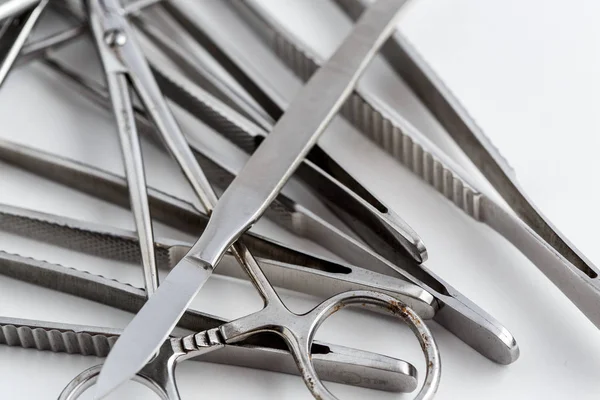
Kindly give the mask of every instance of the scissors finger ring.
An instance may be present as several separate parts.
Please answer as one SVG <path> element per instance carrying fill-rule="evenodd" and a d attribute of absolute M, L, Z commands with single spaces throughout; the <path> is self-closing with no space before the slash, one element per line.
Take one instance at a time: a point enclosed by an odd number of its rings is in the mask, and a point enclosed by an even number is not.
<path fill-rule="evenodd" d="M 235 330 L 244 331 L 243 337 L 263 331 L 267 331 L 280 334 L 286 341 L 308 387 L 315 398 L 327 400 L 337 399 L 322 383 L 313 365 L 310 355 L 310 347 L 317 329 L 331 315 L 347 306 L 357 306 L 382 308 L 388 313 L 404 321 L 418 338 L 426 360 L 426 377 L 421 389 L 415 398 L 421 400 L 432 399 L 439 385 L 441 372 L 441 365 L 438 347 L 430 331 L 420 317 L 409 307 L 390 296 L 383 293 L 371 291 L 350 291 L 331 297 L 306 314 L 297 316 L 300 321 L 306 321 L 306 325 L 302 326 L 296 324 L 292 330 L 282 325 L 276 327 L 252 329 L 246 325 L 247 319 L 243 317 L 238 320 L 227 323 L 220 327 L 183 338 L 168 339 L 162 346 L 158 356 L 136 375 L 133 379 L 151 389 L 163 400 L 176 400 L 180 399 L 175 380 L 175 369 L 177 362 L 225 347 L 227 341 L 232 342 L 239 338 L 231 334 Z M 82 372 L 70 382 L 59 396 L 58 400 L 76 400 L 82 393 L 96 382 L 102 366 L 97 365 Z M 234 336 L 228 341 L 228 335 Z"/>

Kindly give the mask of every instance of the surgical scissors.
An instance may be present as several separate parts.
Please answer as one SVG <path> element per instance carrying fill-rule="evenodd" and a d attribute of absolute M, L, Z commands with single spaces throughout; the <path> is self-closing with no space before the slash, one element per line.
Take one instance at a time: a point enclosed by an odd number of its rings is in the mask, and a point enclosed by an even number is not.
<path fill-rule="evenodd" d="M 514 362 L 519 357 L 519 349 L 516 341 L 509 331 L 488 314 L 423 265 L 407 259 L 398 250 L 398 244 L 390 241 L 381 235 L 384 230 L 370 230 L 368 219 L 361 219 L 362 214 L 347 205 L 360 204 L 371 210 L 367 214 L 381 215 L 376 206 L 357 195 L 353 196 L 341 187 L 329 184 L 333 179 L 327 177 L 332 171 L 320 175 L 307 168 L 298 170 L 304 181 L 320 192 L 320 196 L 335 214 L 352 227 L 355 233 L 378 253 L 378 260 L 363 258 L 360 262 L 358 257 L 368 257 L 365 253 L 358 255 L 348 247 L 336 247 L 336 253 L 356 264 L 363 265 L 380 273 L 397 274 L 429 291 L 439 300 L 440 308 L 435 319 L 459 338 L 485 356 L 498 363 L 507 364 Z M 189 3 L 174 1 L 168 3 L 169 8 L 181 7 L 176 13 L 178 21 L 186 20 L 185 26 L 192 24 L 199 29 L 205 29 L 205 33 L 213 39 L 231 60 L 235 60 L 239 63 L 238 67 L 262 85 L 265 93 L 276 93 L 272 98 L 285 107 L 293 97 L 275 87 L 277 80 L 272 81 L 267 77 L 271 72 L 278 77 L 285 75 L 285 65 L 271 65 L 269 61 L 277 59 L 272 55 L 268 58 L 269 49 L 260 49 L 261 43 L 250 42 L 254 39 L 250 29 L 241 30 L 243 22 L 231 11 L 225 15 L 231 4 L 241 8 L 244 2 L 224 3 Z M 148 51 L 149 59 L 159 77 L 158 81 L 164 92 L 180 105 L 219 132 L 225 132 L 225 136 L 247 152 L 253 152 L 260 140 L 266 135 L 266 131 L 209 96 L 182 74 L 162 66 L 160 58 Z M 235 25 L 243 35 L 225 38 L 217 33 L 209 20 L 217 15 L 216 22 Z M 354 93 L 342 109 L 342 114 L 359 112 L 349 104 L 355 101 Z M 387 120 L 380 132 L 395 126 L 393 121 Z M 293 75 L 288 72 L 296 87 L 300 86 Z M 467 196 L 464 204 L 467 208 L 470 203 Z M 342 196 L 349 200 L 338 201 Z M 146 25 L 152 25 L 152 18 Z M 243 44 L 234 47 L 234 43 Z"/>
<path fill-rule="evenodd" d="M 223 329 L 236 329 L 235 321 L 216 328 L 181 338 L 171 338 L 166 340 L 161 347 L 158 355 L 139 372 L 135 376 L 134 380 L 145 384 L 164 400 L 180 399 L 175 378 L 175 368 L 180 361 L 222 349 L 226 344 L 222 336 Z M 318 313 L 315 319 L 317 326 L 326 317 L 349 305 L 365 304 L 380 305 L 390 310 L 392 315 L 396 315 L 407 323 L 418 338 L 429 363 L 436 363 L 437 357 L 435 345 L 431 345 L 433 338 L 427 328 L 413 311 L 397 303 L 389 303 L 391 298 L 386 295 L 372 292 L 356 291 L 334 296 L 314 309 L 311 313 Z M 77 376 L 68 384 L 60 395 L 58 400 L 73 400 L 77 398 L 88 388 L 95 383 L 103 365 L 97 365 L 84 371 Z M 435 390 L 430 389 L 438 385 L 428 372 L 428 378 L 416 399 L 431 399 Z M 316 388 L 309 387 L 317 399 L 333 398 L 325 393 L 322 388 L 319 393 Z M 318 385 L 317 381 L 311 384 Z"/>
<path fill-rule="evenodd" d="M 499 363 L 510 363 L 518 357 L 518 348 L 512 335 L 494 319 L 431 272 L 412 262 L 396 260 L 396 265 L 378 254 L 285 196 L 280 196 L 267 213 L 267 217 L 296 234 L 314 241 L 356 265 L 363 265 L 376 272 L 402 277 L 432 290 L 443 311 L 435 319 L 468 344 L 487 357 Z M 186 120 L 191 129 L 183 129 L 188 141 L 212 183 L 222 187 L 231 181 L 231 175 L 235 173 L 235 166 L 222 156 L 225 152 L 220 148 L 226 144 L 219 141 L 219 151 L 212 151 L 207 142 L 210 129 L 188 116 L 178 104 L 194 115 L 203 119 L 218 131 L 231 133 L 230 137 L 246 151 L 253 151 L 259 138 L 267 136 L 261 129 L 214 98 L 169 66 L 163 59 L 148 51 L 148 55 L 158 77 L 161 88 L 171 98 L 176 100 L 169 103 L 178 120 Z M 82 190 L 110 201 L 103 192 L 106 184 L 98 181 L 98 175 L 77 178 L 73 168 L 60 172 L 65 167 L 64 162 L 55 158 L 48 160 L 49 155 L 33 154 L 32 150 L 11 150 L 5 147 L 0 156 L 15 164 Z M 304 182 L 310 183 L 341 202 L 339 209 L 351 204 L 356 205 L 343 212 L 348 218 L 369 213 L 377 216 L 381 212 L 357 194 L 342 185 L 308 161 L 304 161 Z M 81 75 L 53 56 L 45 61 L 47 65 L 76 83 L 81 92 L 99 104 L 106 106 L 106 90 L 88 78 Z M 152 214 L 162 222 L 185 229 L 187 224 L 181 224 L 172 217 L 181 213 L 173 211 L 173 216 L 163 218 L 164 211 L 154 208 Z M 150 128 L 150 124 L 143 114 L 143 110 L 136 114 L 138 126 Z M 369 237 L 373 240 L 382 229 L 372 231 Z M 354 228 L 368 229 L 368 225 L 362 224 Z M 96 185 L 88 185 L 91 181 L 96 181 Z M 114 193 L 115 189 L 111 188 L 107 193 Z M 152 129 L 142 129 L 146 133 Z"/>
<path fill-rule="evenodd" d="M 125 311 L 135 313 L 140 309 L 146 298 L 144 290 L 118 281 L 64 266 L 0 251 L 0 275 L 92 301 Z M 380 390 L 396 392 L 412 391 L 417 387 L 416 370 L 409 363 L 386 356 L 322 342 L 315 341 L 311 349 L 318 374 L 326 380 Z M 121 331 L 114 329 L 0 317 L 0 343 L 39 350 L 106 357 Z M 276 336 L 258 335 L 250 340 L 229 345 L 223 350 L 202 358 L 203 361 L 254 368 L 290 374 L 299 374 L 283 341 Z M 222 318 L 188 309 L 174 333 L 181 338 L 193 331 L 215 328 L 227 322 Z M 94 237 L 71 229 L 69 237 L 77 237 L 82 241 Z M 41 226 L 34 221 L 19 221 L 23 225 L 27 225 L 36 230 Z M 65 238 L 65 227 L 50 230 Z M 135 233 L 127 232 L 127 239 L 135 239 Z M 261 260 L 263 265 L 269 261 Z"/>
<path fill-rule="evenodd" d="M 109 20 L 110 13 L 120 13 L 118 3 L 92 2 L 86 5 L 90 8 L 90 24 L 101 58 L 114 115 L 117 124 L 130 197 L 130 204 L 140 241 L 140 247 L 146 292 L 148 296 L 152 295 L 158 287 L 158 275 L 154 250 L 153 230 L 147 194 L 142 152 L 135 121 L 129 84 L 133 83 L 140 97 L 148 109 L 155 110 L 151 105 L 153 99 L 146 94 L 136 80 L 136 76 L 131 74 L 127 62 L 131 60 L 122 59 L 125 54 L 120 53 L 119 49 L 127 45 L 128 33 L 115 22 Z M 159 113 L 165 109 L 149 113 L 150 117 L 159 130 L 173 129 L 174 122 L 168 113 Z M 108 21 L 101 20 L 103 11 Z"/>
<path fill-rule="evenodd" d="M 219 346 L 226 342 L 239 340 L 258 332 L 271 331 L 284 337 L 311 392 L 318 398 L 334 398 L 319 380 L 310 361 L 309 346 L 318 323 L 332 313 L 337 305 L 341 307 L 356 302 L 389 307 L 397 302 L 387 295 L 364 292 L 352 292 L 333 297 L 305 315 L 292 314 L 285 307 L 242 242 L 235 240 L 259 217 L 281 188 L 335 112 L 393 25 L 403 1 L 385 1 L 377 3 L 367 11 L 347 40 L 328 64 L 306 88 L 305 94 L 299 98 L 295 113 L 287 114 L 280 121 L 278 134 L 276 128 L 263 143 L 254 156 L 218 202 L 201 170 L 197 171 L 203 179 L 192 182 L 206 189 L 201 199 L 207 208 L 216 205 L 206 229 L 197 243 L 169 275 L 155 294 L 136 316 L 110 354 L 99 377 L 96 393 L 104 396 L 125 380 L 137 373 L 163 341 L 194 295 L 209 276 L 226 249 L 233 244 L 234 253 L 238 256 L 267 304 L 261 312 L 221 326 L 214 336 L 209 335 Z M 97 37 L 118 29 L 124 40 L 118 40 L 119 46 L 117 52 L 121 60 L 136 66 L 136 79 L 143 75 L 158 92 L 140 50 L 136 47 L 127 23 L 117 11 L 117 2 L 89 2 L 90 22 Z M 423 348 L 427 358 L 427 373 L 424 388 L 419 397 L 430 397 L 439 383 L 439 361 L 436 344 L 430 343 Z M 194 158 L 177 128 L 166 140 L 181 140 L 187 153 L 174 155 Z M 288 140 L 288 157 L 279 158 L 272 152 L 283 144 L 282 140 Z M 313 104 L 317 90 L 324 86 L 328 88 L 320 102 Z M 300 127 L 295 119 L 302 116 L 311 118 L 312 124 Z M 101 54 L 108 49 L 96 39 Z M 410 314 L 400 312 L 400 316 L 414 322 Z M 299 136 L 284 134 L 289 128 Z M 107 55 L 103 62 L 115 60 L 112 56 Z M 156 328 L 150 330 L 144 329 L 147 324 Z M 248 180 L 245 174 L 255 175 Z M 146 318 L 151 314 L 152 322 Z"/>

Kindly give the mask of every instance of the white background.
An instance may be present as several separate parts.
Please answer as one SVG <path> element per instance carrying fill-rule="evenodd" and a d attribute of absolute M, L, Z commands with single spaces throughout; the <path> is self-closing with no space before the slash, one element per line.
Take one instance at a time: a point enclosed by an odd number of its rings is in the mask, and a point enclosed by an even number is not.
<path fill-rule="evenodd" d="M 402 19 L 401 29 L 461 101 L 515 169 L 523 186 L 548 217 L 593 261 L 600 262 L 596 228 L 600 222 L 598 170 L 600 89 L 600 3 L 593 0 L 558 1 L 554 0 L 414 0 Z M 334 155 L 418 231 L 429 249 L 428 266 L 504 324 L 518 340 L 522 357 L 511 366 L 499 366 L 485 359 L 435 323 L 429 324 L 438 342 L 444 364 L 438 399 L 468 399 L 597 398 L 600 387 L 600 333 L 535 267 L 500 236 L 466 216 L 357 133 L 349 132 L 347 137 L 329 135 L 322 139 L 339 143 Z M 112 118 L 75 94 L 42 66 L 34 64 L 15 70 L 0 93 L 1 137 L 98 165 L 116 172 L 123 171 Z M 298 377 L 246 369 L 188 362 L 181 366 L 178 375 L 183 399 L 220 398 L 271 398 L 306 399 L 311 397 Z M 0 346 L 0 397 L 8 399 L 53 399 L 79 371 L 99 363 L 99 359 Z M 0 201 L 17 205 L 132 229 L 131 215 L 125 211 L 1 164 Z M 123 328 L 131 318 L 130 314 L 0 277 L 0 315 Z M 406 328 L 376 316 L 347 312 L 335 317 L 317 336 L 322 339 L 404 358 L 423 370 L 419 347 Z M 2 233 L 0 249 L 104 274 L 140 286 L 142 277 L 138 267 L 111 264 Z M 195 301 L 194 308 L 231 318 L 259 309 L 261 303 L 248 284 L 213 277 Z M 316 18 L 324 19 L 322 0 L 270 1 L 272 8 L 327 54 L 331 40 L 321 35 L 314 37 Z M 144 145 L 150 183 L 188 199 L 192 197 L 176 167 L 154 145 Z M 408 399 L 413 395 L 393 395 L 330 385 L 341 398 Z M 402 113 L 450 152 L 456 154 L 450 143 L 407 105 Z M 92 68 L 97 62 L 88 42 L 69 51 L 72 60 Z M 308 309 L 316 300 L 282 291 L 283 298 L 297 311 Z M 112 398 L 152 398 L 147 390 L 132 383 Z M 273 232 L 279 239 L 294 240 L 270 224 L 262 223 L 256 228 L 261 232 Z M 406 93 L 392 92 L 397 108 L 410 103 Z M 159 226 L 160 235 L 178 234 Z"/>

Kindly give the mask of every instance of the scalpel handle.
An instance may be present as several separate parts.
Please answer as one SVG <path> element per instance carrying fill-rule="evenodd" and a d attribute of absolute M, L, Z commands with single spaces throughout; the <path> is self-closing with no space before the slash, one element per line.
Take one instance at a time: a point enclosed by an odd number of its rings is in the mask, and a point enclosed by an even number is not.
<path fill-rule="evenodd" d="M 139 372 L 161 345 L 207 279 L 227 248 L 262 214 L 344 102 L 359 78 L 379 48 L 391 33 L 399 16 L 404 0 L 379 0 L 365 12 L 351 33 L 325 66 L 316 72 L 241 172 L 220 199 L 202 236 L 190 251 L 177 265 L 160 286 L 158 290 L 131 322 L 118 341 L 106 361 L 96 387 L 96 398 L 102 398 Z"/>

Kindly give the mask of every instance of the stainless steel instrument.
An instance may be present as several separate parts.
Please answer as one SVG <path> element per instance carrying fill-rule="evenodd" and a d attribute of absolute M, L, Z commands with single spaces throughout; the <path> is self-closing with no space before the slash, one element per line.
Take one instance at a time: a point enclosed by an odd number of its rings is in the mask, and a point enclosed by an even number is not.
<path fill-rule="evenodd" d="M 4 83 L 12 67 L 20 53 L 26 41 L 42 13 L 48 4 L 50 0 L 8 0 L 0 5 L 0 20 L 2 24 L 0 28 L 0 86 Z"/>
<path fill-rule="evenodd" d="M 476 220 L 485 223 L 504 237 L 536 265 L 595 325 L 600 327 L 600 284 L 598 280 L 598 269 L 543 216 L 519 185 L 514 171 L 453 95 L 401 33 L 395 32 L 382 48 L 382 55 L 474 164 L 506 203 L 506 207 L 498 203 L 458 165 L 440 149 L 407 121 L 385 106 L 374 92 L 363 89 L 355 94 L 343 113 L 357 128 L 400 162 L 454 203 L 457 207 Z M 285 27 L 279 25 L 271 33 L 271 42 L 280 58 L 300 77 L 307 79 L 323 61 L 300 39 L 285 32 Z M 363 0 L 333 0 L 354 21 L 368 3 Z M 234 3 L 238 7 L 251 6 L 256 11 L 259 3 L 251 0 Z M 389 121 L 396 121 L 388 130 L 382 129 Z"/>
<path fill-rule="evenodd" d="M 441 307 L 435 318 L 441 324 L 483 355 L 501 364 L 509 364 L 519 357 L 519 348 L 514 338 L 506 328 L 422 264 L 418 265 L 398 252 L 398 245 L 365 228 L 369 223 L 356 221 L 364 214 L 344 205 L 360 203 L 357 199 L 340 201 L 343 192 L 331 185 L 319 184 L 326 180 L 316 174 L 299 170 L 297 174 L 305 176 L 304 182 L 330 194 L 322 193 L 320 198 L 372 248 L 387 261 L 383 264 L 365 257 L 361 259 L 354 253 L 338 246 L 334 251 L 353 263 L 361 265 L 381 273 L 398 274 L 406 279 L 419 285 L 435 296 Z M 234 11 L 229 9 L 232 4 L 239 8 L 244 6 L 245 2 L 225 3 L 200 3 L 196 4 L 174 1 L 164 6 L 175 15 L 181 25 L 212 40 L 217 46 L 212 52 L 222 51 L 221 58 L 225 57 L 236 65 L 231 76 L 247 76 L 261 88 L 263 94 L 271 96 L 271 103 L 285 110 L 297 91 L 281 89 L 275 85 L 283 82 L 297 90 L 301 87 L 300 83 L 274 55 L 268 56 L 270 51 L 251 27 L 243 28 L 244 22 Z M 157 56 L 150 55 L 149 59 L 154 66 L 164 91 L 177 103 L 220 132 L 225 132 L 229 139 L 248 152 L 253 152 L 257 140 L 252 138 L 265 136 L 267 130 L 229 109 L 217 100 L 209 97 L 181 73 L 172 72 Z M 361 82 L 342 108 L 342 116 L 361 114 L 366 103 L 356 106 L 357 91 L 362 91 Z M 212 18 L 220 23 L 235 25 L 239 36 L 229 36 L 219 35 Z M 281 53 L 287 54 L 285 36 L 270 36 L 269 44 L 282 46 Z M 277 33 L 271 26 L 265 26 L 267 19 L 246 18 L 254 24 L 263 23 L 261 32 Z M 347 187 L 356 188 L 356 184 L 350 184 L 348 180 L 327 168 L 328 173 L 337 178 Z M 170 33 L 177 43 L 183 42 L 184 36 L 173 29 Z M 382 125 L 392 128 L 396 125 L 395 119 L 385 119 Z M 156 24 L 161 20 L 148 19 L 147 25 Z M 372 207 L 367 213 L 377 215 L 377 207 Z M 443 190 L 452 196 L 456 193 L 449 188 Z M 468 208 L 468 195 L 464 204 Z M 279 79 L 269 79 L 270 74 Z M 385 132 L 379 127 L 377 132 Z"/>
<path fill-rule="evenodd" d="M 350 292 L 331 298 L 305 315 L 296 315 L 287 310 L 247 249 L 240 240 L 235 242 L 244 231 L 258 219 L 295 169 L 339 107 L 391 28 L 403 2 L 379 1 L 365 13 L 350 36 L 323 69 L 316 73 L 296 102 L 281 119 L 218 202 L 205 178 L 194 183 L 205 186 L 203 202 L 208 207 L 216 205 L 205 231 L 198 241 L 174 269 L 128 327 L 107 359 L 98 380 L 97 395 L 103 397 L 121 383 L 137 373 L 151 358 L 185 310 L 191 299 L 210 275 L 230 245 L 267 304 L 264 310 L 224 325 L 216 330 L 200 333 L 193 337 L 190 350 L 199 353 L 221 347 L 227 342 L 240 340 L 258 332 L 271 331 L 284 337 L 298 365 L 309 390 L 318 398 L 334 398 L 320 382 L 310 360 L 309 346 L 315 330 L 323 319 L 340 307 L 358 302 L 390 308 L 390 297 L 373 292 Z M 98 39 L 117 29 L 127 39 L 119 41 L 118 52 L 129 64 L 148 72 L 125 19 L 117 13 L 117 3 L 105 2 L 90 2 L 90 20 Z M 417 398 L 428 398 L 433 395 L 439 381 L 439 360 L 436 347 L 426 328 L 419 324 L 414 313 L 393 309 L 393 313 L 410 323 L 422 344 L 428 361 L 426 383 Z M 161 349 L 165 351 L 176 350 L 176 360 L 168 356 L 170 372 L 179 358 L 186 355 L 175 348 L 173 342 L 167 340 Z M 101 41 L 97 40 L 100 51 L 114 51 L 103 46 Z M 167 132 L 170 136 L 164 140 L 173 140 L 173 132 Z M 285 322 L 281 325 L 277 322 L 285 317 Z"/>

